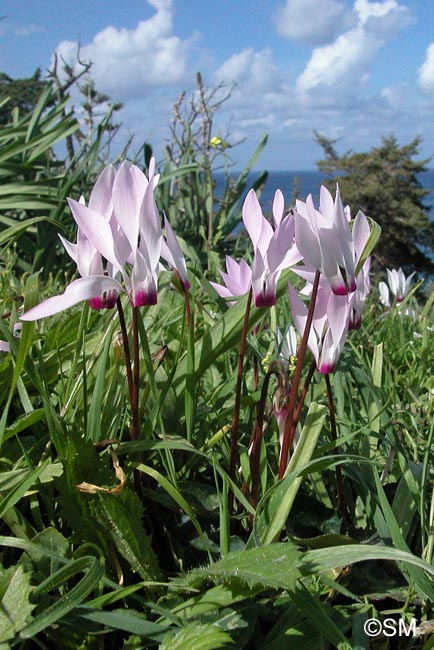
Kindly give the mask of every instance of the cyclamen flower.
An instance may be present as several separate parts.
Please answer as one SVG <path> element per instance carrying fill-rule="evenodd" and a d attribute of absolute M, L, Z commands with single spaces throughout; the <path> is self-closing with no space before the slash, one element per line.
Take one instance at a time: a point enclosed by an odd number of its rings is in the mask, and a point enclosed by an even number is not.
<path fill-rule="evenodd" d="M 220 271 L 225 284 L 211 283 L 222 298 L 243 296 L 252 287 L 256 307 L 274 306 L 276 299 L 276 284 L 282 270 L 296 264 L 302 257 L 296 248 L 294 237 L 295 233 L 293 216 L 289 214 L 284 217 L 284 199 L 281 190 L 276 191 L 273 204 L 273 215 L 274 229 L 264 216 L 253 188 L 248 194 L 243 204 L 242 215 L 243 221 L 254 247 L 254 255 L 251 268 L 243 261 L 238 263 L 228 256 L 226 260 L 226 273 Z"/>
<path fill-rule="evenodd" d="M 397 303 L 400 303 L 405 298 L 409 291 L 410 285 L 415 272 L 406 278 L 401 268 L 399 270 L 393 269 L 387 269 L 388 283 L 389 287 L 383 282 L 379 282 L 380 296 L 381 302 L 387 306 L 390 306 L 389 291 L 395 296 Z"/>
<path fill-rule="evenodd" d="M 364 263 L 356 278 L 356 291 L 352 294 L 349 327 L 350 330 L 361 328 L 362 316 L 365 306 L 366 299 L 371 290 L 370 275 L 371 257 L 369 256 Z M 356 267 L 363 253 L 365 247 L 370 235 L 370 229 L 368 221 L 363 212 L 359 211 L 355 218 L 352 231 L 355 253 L 355 263 Z"/>
<path fill-rule="evenodd" d="M 243 259 L 239 263 L 230 256 L 226 256 L 225 265 L 226 263 L 226 272 L 219 270 L 223 280 L 224 286 L 215 282 L 209 282 L 222 298 L 236 298 L 246 294 L 248 292 L 251 285 L 252 277 L 252 271 L 248 264 Z M 234 304 L 235 301 L 232 301 L 228 304 Z"/>
<path fill-rule="evenodd" d="M 116 173 L 111 166 L 103 171 L 92 190 L 88 207 L 82 201 L 68 200 L 73 217 L 78 227 L 77 244 L 61 239 L 68 253 L 76 262 L 81 277 L 70 284 L 62 295 L 51 297 L 22 316 L 22 320 L 34 320 L 55 314 L 84 300 L 89 300 L 92 308 L 113 307 L 120 292 L 126 292 L 133 307 L 156 304 L 158 276 L 163 267 L 160 262 L 163 244 L 166 258 L 170 252 L 172 263 L 178 270 L 186 288 L 188 281 L 186 275 L 185 262 L 174 234 L 166 220 L 166 244 L 163 238 L 160 220 L 154 198 L 154 190 L 160 177 L 154 173 L 154 160 L 152 159 L 149 170 L 149 179 L 135 166 L 124 162 Z"/>
<path fill-rule="evenodd" d="M 401 268 L 399 270 L 393 269 L 391 270 L 387 269 L 388 281 L 388 285 L 382 281 L 379 284 L 380 302 L 387 307 L 391 307 L 391 301 L 390 294 L 395 295 L 396 305 L 401 314 L 415 318 L 416 315 L 413 309 L 406 307 L 403 310 L 401 303 L 408 293 L 410 288 L 411 281 L 415 273 L 414 272 L 406 278 Z"/>
<path fill-rule="evenodd" d="M 348 209 L 344 209 L 337 186 L 335 201 L 325 186 L 321 186 L 320 195 L 320 210 L 316 211 L 311 194 L 305 202 L 297 200 L 294 216 L 295 224 L 295 239 L 297 247 L 303 256 L 304 260 L 326 276 L 335 295 L 344 295 L 354 292 L 356 288 L 355 267 L 356 269 L 354 239 L 348 221 L 349 214 Z"/>
<path fill-rule="evenodd" d="M 284 197 L 280 190 L 276 191 L 273 203 L 273 215 L 274 229 L 264 216 L 253 188 L 248 194 L 244 203 L 242 213 L 243 221 L 254 247 L 254 255 L 252 267 L 252 288 L 256 306 L 261 307 L 274 305 L 276 300 L 276 285 L 281 271 L 292 266 L 301 260 L 301 256 L 295 245 L 295 230 L 293 214 L 284 215 Z"/>
<path fill-rule="evenodd" d="M 283 336 L 279 328 L 276 331 L 276 350 L 279 359 L 287 371 L 288 369 L 290 359 L 295 357 L 297 353 L 297 334 L 295 329 L 292 324 L 289 324 Z"/>
<path fill-rule="evenodd" d="M 78 226 L 77 233 L 77 240 L 75 244 L 67 240 L 59 234 L 60 239 L 66 251 L 75 262 L 79 273 L 81 277 L 108 275 L 112 277 L 117 273 L 111 263 L 107 263 L 105 270 L 102 255 Z M 108 166 L 98 178 L 89 198 L 89 208 L 105 218 L 108 223 L 113 214 L 112 195 L 112 187 L 116 172 L 112 166 Z M 90 304 L 93 309 L 112 308 L 116 302 L 119 291 L 113 290 L 90 299 Z M 85 205 L 84 197 L 81 197 L 79 203 Z"/>
<path fill-rule="evenodd" d="M 325 283 L 319 286 L 314 311 L 312 325 L 308 340 L 308 346 L 314 356 L 318 371 L 323 374 L 329 374 L 335 370 L 347 336 L 349 326 L 351 306 L 351 296 L 346 295 L 342 296 L 333 293 L 329 285 Z M 300 335 L 303 335 L 307 319 L 308 309 L 292 285 L 288 282 L 288 292 L 295 325 Z"/>

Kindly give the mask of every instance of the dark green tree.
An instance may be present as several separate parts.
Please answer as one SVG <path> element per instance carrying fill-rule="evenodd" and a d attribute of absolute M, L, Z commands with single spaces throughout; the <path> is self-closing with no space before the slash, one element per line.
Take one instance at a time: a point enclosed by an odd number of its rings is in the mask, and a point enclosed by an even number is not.
<path fill-rule="evenodd" d="M 395 268 L 402 267 L 405 272 L 416 271 L 433 275 L 434 265 L 432 257 L 434 252 L 434 224 L 430 221 L 429 206 L 424 202 L 430 191 L 422 187 L 419 175 L 428 170 L 427 166 L 429 159 L 417 160 L 421 138 L 416 138 L 406 145 L 400 146 L 394 136 L 383 137 L 381 146 L 371 148 L 368 152 L 362 153 L 347 152 L 342 155 L 338 155 L 333 141 L 315 132 L 317 142 L 321 145 L 325 158 L 317 162 L 319 169 L 329 177 L 326 184 L 330 189 L 334 188 L 337 180 L 344 203 L 348 203 L 355 210 L 360 209 L 378 222 L 382 229 L 382 234 L 373 254 L 382 267 Z"/>
<path fill-rule="evenodd" d="M 0 72 L 0 100 L 5 99 L 7 96 L 10 100 L 0 108 L 0 124 L 6 124 L 10 121 L 12 110 L 17 107 L 22 115 L 33 110 L 41 94 L 48 84 L 47 80 L 41 79 L 41 69 L 38 67 L 31 77 L 22 79 L 13 79 L 3 72 Z"/>

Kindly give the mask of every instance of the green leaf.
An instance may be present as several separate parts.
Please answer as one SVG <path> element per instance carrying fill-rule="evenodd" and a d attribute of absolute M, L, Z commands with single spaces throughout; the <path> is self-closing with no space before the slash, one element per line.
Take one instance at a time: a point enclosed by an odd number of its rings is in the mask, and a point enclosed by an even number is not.
<path fill-rule="evenodd" d="M 313 596 L 304 585 L 300 581 L 290 593 L 292 600 L 298 608 L 319 631 L 322 637 L 326 637 L 331 644 L 335 647 L 341 650 L 351 650 L 350 646 L 345 637 L 330 616 L 331 609 Z"/>
<path fill-rule="evenodd" d="M 0 518 L 4 516 L 5 513 L 21 499 L 31 486 L 33 486 L 50 462 L 47 458 L 41 465 L 28 473 L 0 502 Z"/>
<path fill-rule="evenodd" d="M 355 271 L 355 276 L 357 276 L 364 264 L 366 260 L 369 256 L 377 243 L 380 237 L 381 233 L 381 228 L 378 223 L 368 216 L 367 218 L 370 225 L 370 234 L 368 239 L 358 261 Z"/>
<path fill-rule="evenodd" d="M 178 490 L 159 472 L 150 467 L 143 464 L 137 465 L 137 469 L 154 478 L 161 486 L 174 500 L 187 515 L 191 520 L 206 548 L 208 548 L 208 541 L 190 505 Z"/>
<path fill-rule="evenodd" d="M 9 389 L 8 399 L 0 422 L 0 448 L 2 444 L 8 415 L 13 396 L 29 350 L 32 344 L 35 324 L 32 322 L 24 322 L 23 325 L 13 374 Z M 25 292 L 24 311 L 26 311 L 37 304 L 39 295 L 38 286 L 38 272 L 27 277 Z"/>
<path fill-rule="evenodd" d="M 87 437 L 94 442 L 99 442 L 101 438 L 101 414 L 103 407 L 103 398 L 107 390 L 106 375 L 107 362 L 112 344 L 112 337 L 113 325 L 108 331 L 103 350 L 98 361 L 99 365 L 96 380 L 93 391 L 87 419 Z"/>
<path fill-rule="evenodd" d="M 311 575 L 316 575 L 321 572 L 340 567 L 344 567 L 359 562 L 369 560 L 388 560 L 404 564 L 408 567 L 413 567 L 422 572 L 426 572 L 429 576 L 434 577 L 434 567 L 418 557 L 408 552 L 387 546 L 375 545 L 361 545 L 345 545 L 343 546 L 309 551 L 304 554 L 298 567 L 302 574 L 306 576 Z M 431 599 L 433 590 L 431 586 L 429 590 Z M 427 577 L 425 584 L 429 582 Z"/>
<path fill-rule="evenodd" d="M 36 604 L 30 603 L 29 596 L 33 589 L 30 584 L 30 574 L 25 572 L 22 566 L 17 567 L 12 567 L 8 570 L 0 568 L 1 581 L 7 580 L 8 584 L 7 588 L 1 600 L 0 609 L 0 642 L 4 642 L 10 640 L 15 640 L 17 634 L 27 623 Z"/>
<path fill-rule="evenodd" d="M 118 551 L 127 561 L 133 570 L 137 572 L 144 580 L 151 581 L 158 580 L 160 573 L 157 559 L 151 545 L 151 540 L 141 523 L 141 507 L 137 497 L 126 489 L 117 494 L 109 494 L 99 492 L 95 495 L 96 499 L 91 506 L 94 516 L 113 541 Z"/>
<path fill-rule="evenodd" d="M 258 521 L 255 525 L 261 529 L 261 544 L 269 544 L 277 540 L 285 524 L 301 484 L 302 478 L 297 470 L 309 462 L 315 450 L 318 438 L 322 429 L 326 414 L 326 407 L 316 403 L 311 403 L 306 417 L 299 441 L 290 460 L 284 479 L 267 493 L 258 506 Z"/>
<path fill-rule="evenodd" d="M 297 580 L 302 576 L 298 565 L 301 557 L 301 552 L 289 542 L 285 544 L 272 544 L 254 549 L 232 552 L 208 568 L 193 570 L 192 575 L 200 575 L 215 581 L 221 581 L 227 584 L 245 584 L 249 589 L 257 591 L 269 588 L 282 589 L 293 589 Z"/>
<path fill-rule="evenodd" d="M 214 650 L 225 647 L 229 644 L 233 644 L 233 641 L 228 634 L 214 625 L 210 624 L 202 624 L 194 622 L 181 629 L 173 636 L 165 638 L 160 646 L 160 650 L 197 650 Z"/>
<path fill-rule="evenodd" d="M 138 636 L 160 641 L 167 632 L 169 626 L 149 621 L 140 613 L 130 609 L 119 609 L 111 611 L 102 611 L 96 610 L 90 607 L 82 606 L 76 609 L 74 614 L 87 621 L 98 623 L 107 628 L 122 630 Z"/>
<path fill-rule="evenodd" d="M 43 630 L 52 625 L 84 601 L 84 600 L 97 586 L 104 574 L 103 566 L 93 557 L 86 556 L 69 562 L 34 589 L 34 597 L 47 591 L 66 585 L 69 580 L 84 572 L 84 576 L 72 589 L 64 591 L 63 595 L 57 598 L 53 605 L 47 608 L 28 625 L 21 630 L 19 636 L 24 639 L 31 638 Z"/>

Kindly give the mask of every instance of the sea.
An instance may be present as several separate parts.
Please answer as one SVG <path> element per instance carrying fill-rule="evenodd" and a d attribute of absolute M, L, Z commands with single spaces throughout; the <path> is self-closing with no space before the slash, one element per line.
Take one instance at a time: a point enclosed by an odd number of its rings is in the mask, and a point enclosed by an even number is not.
<path fill-rule="evenodd" d="M 296 197 L 304 201 L 308 195 L 312 194 L 315 205 L 318 205 L 320 188 L 327 176 L 316 170 L 309 171 L 270 171 L 266 184 L 260 197 L 260 202 L 264 213 L 270 212 L 272 208 L 272 203 L 276 189 L 280 189 L 284 195 L 286 205 L 291 205 Z M 434 169 L 420 174 L 419 179 L 422 187 L 430 190 L 430 194 L 426 196 L 424 203 L 430 210 L 431 219 L 434 221 Z M 246 187 L 246 194 L 256 179 L 260 176 L 260 172 L 253 172 L 249 174 Z M 217 197 L 223 186 L 223 175 L 218 173 L 215 176 L 217 182 L 216 189 Z M 230 176 L 236 179 L 238 175 L 236 172 L 231 172 Z M 346 197 L 342 197 L 344 202 Z"/>

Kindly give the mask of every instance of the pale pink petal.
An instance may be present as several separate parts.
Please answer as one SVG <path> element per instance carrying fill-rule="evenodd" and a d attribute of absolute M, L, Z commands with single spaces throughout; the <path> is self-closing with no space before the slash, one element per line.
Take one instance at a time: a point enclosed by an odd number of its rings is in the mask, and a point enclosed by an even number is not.
<path fill-rule="evenodd" d="M 177 271 L 186 290 L 190 289 L 190 285 L 188 280 L 185 259 L 181 248 L 174 232 L 165 215 L 164 217 L 164 221 L 166 236 L 166 241 L 162 241 L 161 255 L 169 264 L 173 269 Z"/>
<path fill-rule="evenodd" d="M 390 298 L 389 289 L 386 283 L 382 281 L 378 285 L 380 297 L 380 302 L 385 306 L 390 307 Z"/>
<path fill-rule="evenodd" d="M 369 238 L 370 234 L 370 229 L 367 217 L 365 216 L 363 212 L 359 211 L 356 216 L 354 222 L 353 226 L 352 233 L 354 244 L 355 255 L 357 260 L 360 259 L 366 244 Z"/>
<path fill-rule="evenodd" d="M 115 171 L 114 166 L 110 165 L 105 168 L 96 181 L 91 193 L 88 204 L 89 208 L 99 213 L 109 222 L 113 210 L 112 195 L 112 191 L 115 175 Z"/>
<path fill-rule="evenodd" d="M 341 296 L 333 294 L 331 294 L 327 306 L 327 317 L 330 329 L 331 329 L 334 341 L 340 340 L 344 332 L 348 329 L 348 325 L 350 309 L 350 303 L 348 295 Z"/>
<path fill-rule="evenodd" d="M 242 210 L 242 216 L 245 227 L 252 241 L 254 249 L 256 250 L 261 236 L 264 217 L 258 200 L 255 191 L 251 188 L 244 202 Z"/>
<path fill-rule="evenodd" d="M 138 306 L 153 305 L 157 303 L 157 275 L 149 268 L 145 259 L 140 250 L 138 250 L 132 272 L 132 302 L 133 306 Z"/>
<path fill-rule="evenodd" d="M 121 265 L 116 255 L 115 250 L 112 230 L 108 221 L 98 213 L 72 199 L 67 199 L 75 220 L 77 224 L 85 236 L 101 254 L 104 258 L 110 262 L 117 268 L 121 268 Z"/>
<path fill-rule="evenodd" d="M 291 308 L 291 311 L 295 325 L 300 337 L 303 337 L 304 330 L 306 325 L 308 309 L 290 282 L 288 282 L 288 291 Z M 316 361 L 318 361 L 319 353 L 318 342 L 315 334 L 315 330 L 311 328 L 308 339 L 308 346 Z"/>
<path fill-rule="evenodd" d="M 116 174 L 113 186 L 113 205 L 115 217 L 126 237 L 134 255 L 137 248 L 139 232 L 139 217 L 140 207 L 143 196 L 139 194 L 135 180 L 128 163 L 124 162 L 119 169 Z"/>
<path fill-rule="evenodd" d="M 62 235 L 58 234 L 59 237 L 65 249 L 68 254 L 73 260 L 76 264 L 77 263 L 78 255 L 78 245 L 68 241 Z"/>
<path fill-rule="evenodd" d="M 297 247 L 304 259 L 310 263 L 315 269 L 320 270 L 322 265 L 321 254 L 321 250 L 319 244 L 317 235 L 312 228 L 310 221 L 302 213 L 297 210 L 294 216 L 295 228 L 295 239 Z"/>
<path fill-rule="evenodd" d="M 157 268 L 161 253 L 162 240 L 163 240 L 160 220 L 154 198 L 152 185 L 150 183 L 145 192 L 140 211 L 140 217 L 139 221 L 141 245 L 146 247 L 148 254 L 150 268 L 154 270 Z M 171 246 L 173 243 L 170 236 Z M 172 233 L 175 239 L 175 235 Z"/>
<path fill-rule="evenodd" d="M 220 297 L 225 298 L 231 298 L 235 297 L 235 293 L 234 295 L 226 286 L 224 286 L 212 281 L 210 281 L 211 286 L 216 290 Z"/>
<path fill-rule="evenodd" d="M 49 298 L 40 304 L 30 309 L 20 317 L 20 320 L 27 321 L 32 321 L 47 317 L 65 310 L 85 300 L 97 297 L 110 290 L 119 291 L 123 290 L 119 282 L 107 276 L 88 276 L 90 277 L 80 278 L 68 285 L 63 294 Z"/>
<path fill-rule="evenodd" d="M 275 227 L 276 228 L 279 226 L 282 220 L 284 211 L 284 198 L 283 194 L 279 188 L 275 193 L 273 203 L 273 216 Z"/>

